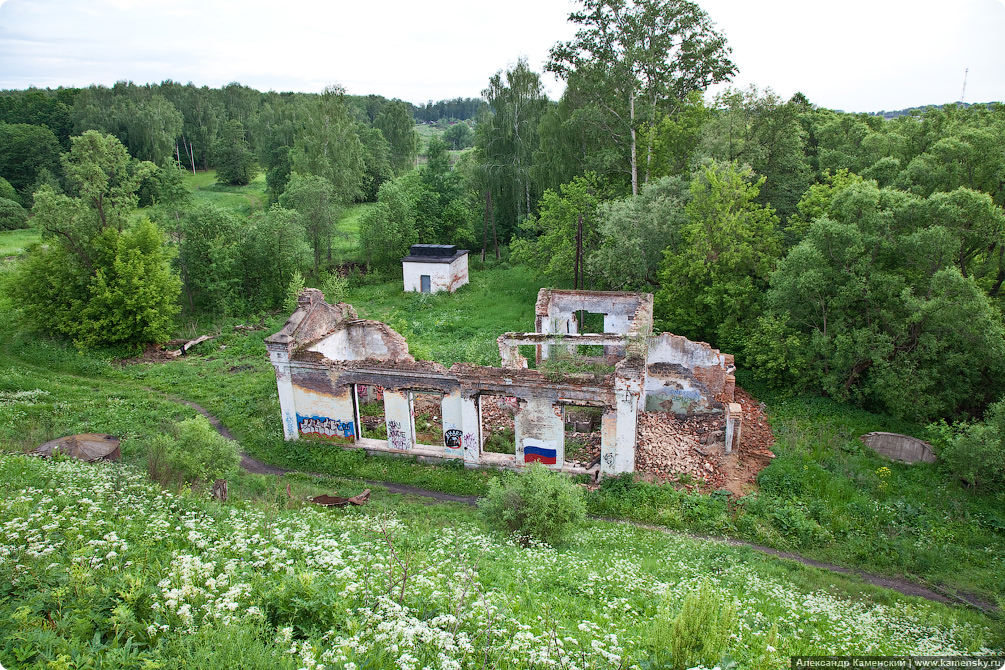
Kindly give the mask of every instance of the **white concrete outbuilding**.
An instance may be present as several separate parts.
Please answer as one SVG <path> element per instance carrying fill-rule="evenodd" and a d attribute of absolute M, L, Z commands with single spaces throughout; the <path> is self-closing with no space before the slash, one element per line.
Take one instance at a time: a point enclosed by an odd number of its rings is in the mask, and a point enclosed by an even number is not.
<path fill-rule="evenodd" d="M 454 292 L 461 286 L 468 283 L 468 250 L 458 250 L 455 245 L 416 244 L 411 246 L 409 255 L 402 259 L 404 291 L 430 293 L 445 291 Z"/>

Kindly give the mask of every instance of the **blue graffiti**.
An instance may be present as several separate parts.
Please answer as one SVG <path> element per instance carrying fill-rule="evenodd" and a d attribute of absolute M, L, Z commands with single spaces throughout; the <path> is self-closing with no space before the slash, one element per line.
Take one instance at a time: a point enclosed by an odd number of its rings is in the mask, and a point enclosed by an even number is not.
<path fill-rule="evenodd" d="M 691 389 L 664 389 L 660 391 L 664 396 L 677 397 L 693 400 L 697 400 L 701 398 L 701 395 L 699 391 Z"/>
<path fill-rule="evenodd" d="M 316 434 L 328 437 L 336 437 L 353 438 L 355 435 L 354 424 L 352 421 L 345 421 L 316 416 L 306 417 L 297 414 L 297 422 L 299 430 L 301 434 Z"/>

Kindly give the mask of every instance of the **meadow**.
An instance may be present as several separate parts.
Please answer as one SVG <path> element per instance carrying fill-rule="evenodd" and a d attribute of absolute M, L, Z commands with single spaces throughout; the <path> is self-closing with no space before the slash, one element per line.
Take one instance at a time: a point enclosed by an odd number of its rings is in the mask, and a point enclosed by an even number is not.
<path fill-rule="evenodd" d="M 40 460 L 5 454 L 0 461 L 0 660 L 17 668 L 146 667 L 363 669 L 367 668 L 519 668 L 786 667 L 789 656 L 852 653 L 872 655 L 991 654 L 994 633 L 980 616 L 917 600 L 874 594 L 849 597 L 837 579 L 820 588 L 817 570 L 761 557 L 750 551 L 628 526 L 590 521 L 563 546 L 523 545 L 486 531 L 474 509 L 459 505 L 430 505 L 377 492 L 367 508 L 288 510 L 274 502 L 220 504 L 188 491 L 167 492 L 129 465 Z"/>
<path fill-rule="evenodd" d="M 711 626 L 728 631 L 717 658 L 690 659 L 687 666 L 781 667 L 793 653 L 972 653 L 1005 648 L 1005 628 L 993 610 L 1005 604 L 1005 498 L 965 488 L 936 465 L 888 463 L 863 447 L 857 436 L 879 429 L 930 437 L 929 429 L 823 399 L 762 388 L 750 371 L 739 371 L 740 383 L 764 402 L 777 438 L 775 461 L 758 476 L 758 490 L 739 498 L 618 476 L 586 496 L 591 514 L 654 525 L 671 533 L 591 520 L 563 547 L 524 547 L 488 532 L 474 509 L 394 496 L 374 481 L 406 484 L 449 493 L 482 495 L 498 473 L 343 451 L 314 441 L 283 442 L 274 375 L 261 339 L 282 327 L 286 313 L 187 320 L 178 336 L 216 336 L 173 361 L 123 360 L 122 350 L 85 350 L 20 329 L 15 306 L 0 292 L 0 556 L 0 647 L 0 663 L 10 667 L 171 667 L 208 659 L 202 667 L 567 667 L 675 667 L 659 653 L 685 632 L 683 610 L 735 611 L 735 618 Z M 345 298 L 363 317 L 385 321 L 406 337 L 413 355 L 448 365 L 461 361 L 497 366 L 499 334 L 533 329 L 533 305 L 543 280 L 526 266 L 471 258 L 471 283 L 454 294 L 403 294 L 399 277 L 353 274 Z M 209 502 L 205 485 L 158 487 L 145 474 L 149 440 L 196 413 L 185 401 L 197 402 L 222 420 L 250 456 L 303 474 L 270 477 L 241 473 L 231 481 L 232 503 Z M 975 595 L 988 614 L 905 598 L 852 578 L 764 556 L 756 551 L 686 537 L 683 533 L 737 538 L 850 567 L 909 579 L 946 592 Z M 78 432 L 106 432 L 122 437 L 122 465 L 95 466 L 27 460 L 18 455 L 49 439 Z M 266 202 L 262 177 L 247 187 L 217 186 L 213 172 L 185 178 L 193 196 L 249 216 Z M 302 501 L 316 493 L 354 494 L 372 487 L 373 504 L 354 511 L 316 510 Z M 0 283 L 38 233 L 30 230 L 0 233 Z M 353 261 L 359 218 L 368 204 L 346 209 L 336 245 L 342 258 Z"/>

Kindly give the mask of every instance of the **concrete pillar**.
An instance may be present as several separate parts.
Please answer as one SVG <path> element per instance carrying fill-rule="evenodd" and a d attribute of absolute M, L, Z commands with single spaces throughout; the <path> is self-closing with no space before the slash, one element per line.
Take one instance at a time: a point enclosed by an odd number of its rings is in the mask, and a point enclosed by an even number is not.
<path fill-rule="evenodd" d="M 617 433 L 617 412 L 609 409 L 605 409 L 601 421 L 601 455 L 600 470 L 602 474 L 607 475 L 614 474 L 615 457 Z"/>
<path fill-rule="evenodd" d="M 634 472 L 635 468 L 635 455 L 637 435 L 637 420 L 644 382 L 643 377 L 615 375 L 616 425 L 613 473 Z"/>
<path fill-rule="evenodd" d="M 462 411 L 462 400 L 460 391 L 457 390 L 449 393 L 445 393 L 442 399 L 442 420 L 445 456 L 449 458 L 454 458 L 462 456 L 463 450 L 464 425 Z"/>
<path fill-rule="evenodd" d="M 726 408 L 725 447 L 725 453 L 730 454 L 734 449 L 739 449 L 742 429 L 742 406 L 738 403 L 727 403 Z"/>
<path fill-rule="evenodd" d="M 516 464 L 524 464 L 537 461 L 545 463 L 550 468 L 561 469 L 564 462 L 564 423 L 558 414 L 552 401 L 546 398 L 530 397 L 515 418 L 516 450 Z"/>
<path fill-rule="evenodd" d="M 270 361 L 275 369 L 283 428 L 284 440 L 296 440 L 299 436 L 296 419 L 296 408 L 293 391 L 291 368 L 289 354 L 286 348 L 269 348 Z"/>
<path fill-rule="evenodd" d="M 463 457 L 465 464 L 476 464 L 480 462 L 482 440 L 480 418 L 477 396 L 472 396 L 465 394 L 460 397 L 460 405 L 461 427 L 463 431 L 462 444 Z"/>
<path fill-rule="evenodd" d="M 613 470 L 615 474 L 635 471 L 635 458 L 638 400 L 638 394 L 622 391 L 617 391 L 617 406 L 616 433 Z"/>
<path fill-rule="evenodd" d="M 413 420 L 410 401 L 406 392 L 384 390 L 384 403 L 388 448 L 403 451 L 411 450 L 415 442 Z"/>

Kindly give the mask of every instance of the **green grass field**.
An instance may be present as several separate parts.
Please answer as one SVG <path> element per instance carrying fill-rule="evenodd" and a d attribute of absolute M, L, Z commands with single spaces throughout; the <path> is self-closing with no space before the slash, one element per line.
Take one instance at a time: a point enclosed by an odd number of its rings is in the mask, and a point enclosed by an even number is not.
<path fill-rule="evenodd" d="M 399 330 L 408 340 L 411 352 L 418 358 L 436 361 L 448 366 L 459 361 L 498 366 L 500 361 L 496 340 L 502 333 L 511 331 L 526 332 L 534 329 L 534 306 L 541 281 L 528 267 L 503 265 L 481 269 L 478 261 L 471 261 L 470 282 L 454 293 L 421 294 L 403 292 L 400 278 L 377 284 L 367 284 L 351 289 L 347 301 L 354 305 L 361 317 L 384 321 Z"/>
<path fill-rule="evenodd" d="M 0 638 L 0 659 L 6 667 L 223 668 L 491 668 L 520 670 L 531 667 L 608 669 L 711 666 L 759 669 L 787 667 L 792 655 L 952 655 L 992 653 L 1001 642 L 986 617 L 862 586 L 852 579 L 715 543 L 596 521 L 588 522 L 562 546 L 524 546 L 488 530 L 473 508 L 457 504 L 430 504 L 376 490 L 367 508 L 321 509 L 301 503 L 303 494 L 272 487 L 272 498 L 221 504 L 189 491 L 165 492 L 129 466 L 50 462 L 0 454 Z M 293 477 L 290 484 L 337 484 L 344 493 L 358 493 L 359 485 Z"/>
<path fill-rule="evenodd" d="M 920 434 L 925 430 L 822 399 L 777 396 L 763 392 L 777 437 L 775 461 L 759 475 L 759 492 L 736 500 L 687 493 L 673 487 L 615 478 L 587 499 L 591 511 L 685 531 L 737 537 L 831 562 L 914 579 L 981 596 L 991 603 L 1005 599 L 1005 526 L 1003 497 L 972 492 L 949 480 L 937 465 L 904 465 L 887 462 L 862 448 L 857 435 L 879 429 Z M 0 347 L 0 402 L 5 403 L 0 425 L 0 443 L 6 451 L 22 451 L 48 439 L 77 432 L 107 432 L 128 437 L 124 452 L 141 459 L 143 438 L 163 429 L 164 422 L 192 416 L 194 412 L 166 396 L 196 401 L 221 418 L 253 456 L 287 468 L 357 478 L 405 483 L 457 494 L 483 493 L 494 473 L 415 463 L 409 460 L 365 456 L 362 452 L 335 450 L 310 441 L 282 442 L 274 377 L 261 339 L 281 326 L 285 314 L 267 316 L 265 330 L 244 334 L 233 331 L 234 320 L 218 320 L 212 327 L 220 335 L 172 363 L 120 365 L 111 360 L 113 353 L 81 352 L 65 344 L 18 334 L 9 309 L 0 297 L 3 328 Z M 405 336 L 414 355 L 449 365 L 458 361 L 499 364 L 495 339 L 504 331 L 530 329 L 539 281 L 527 268 L 502 265 L 481 269 L 472 263 L 471 283 L 454 294 L 404 294 L 397 279 L 375 284 L 373 278 L 351 288 L 347 299 L 363 317 L 386 321 Z"/>
<path fill-rule="evenodd" d="M 0 231 L 0 257 L 14 256 L 21 254 L 30 244 L 40 241 L 40 234 L 38 230 L 34 229 L 20 229 L 8 231 Z"/>
<path fill-rule="evenodd" d="M 261 172 L 248 186 L 229 186 L 217 183 L 215 170 L 210 170 L 194 174 L 186 173 L 183 182 L 193 195 L 193 199 L 197 202 L 207 202 L 228 209 L 245 216 L 249 216 L 265 207 L 267 202 L 265 174 Z"/>

